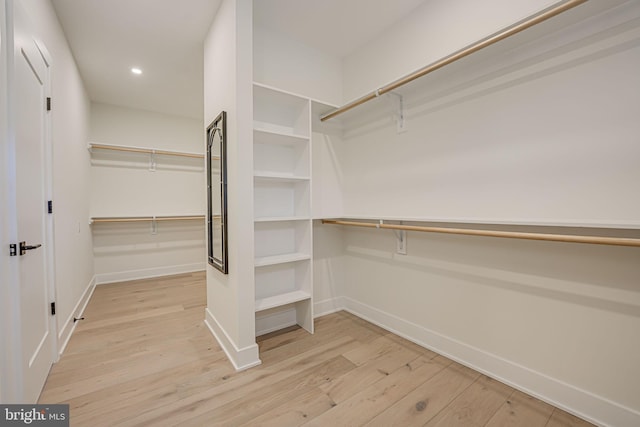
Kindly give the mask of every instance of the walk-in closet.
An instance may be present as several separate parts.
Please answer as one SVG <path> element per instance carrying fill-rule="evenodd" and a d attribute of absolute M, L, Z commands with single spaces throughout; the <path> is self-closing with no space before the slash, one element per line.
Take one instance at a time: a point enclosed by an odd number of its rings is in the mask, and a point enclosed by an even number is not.
<path fill-rule="evenodd" d="M 640 425 L 640 8 L 638 0 L 487 0 L 187 0 L 183 2 L 136 0 L 1 0 L 2 135 L 0 199 L 4 204 L 0 237 L 9 251 L 2 261 L 2 341 L 12 344 L 1 361 L 0 403 L 66 403 L 77 425 L 376 425 L 583 427 Z M 37 217 L 42 240 L 16 246 L 23 229 L 24 164 L 28 163 L 20 138 L 37 133 L 42 140 L 42 217 Z M 31 134 L 21 94 L 29 89 L 42 106 Z M 39 288 L 28 285 L 26 259 L 40 256 Z M 17 70 L 29 70 L 36 77 L 24 83 Z M 38 304 L 43 305 L 34 320 L 25 313 Z"/>

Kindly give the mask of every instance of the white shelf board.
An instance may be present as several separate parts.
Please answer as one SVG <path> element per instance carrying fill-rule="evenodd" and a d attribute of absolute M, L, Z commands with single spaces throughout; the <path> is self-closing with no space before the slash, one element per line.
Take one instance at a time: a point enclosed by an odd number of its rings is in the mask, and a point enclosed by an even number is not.
<path fill-rule="evenodd" d="M 308 260 L 311 258 L 309 254 L 303 253 L 292 253 L 290 254 L 285 254 L 272 256 L 260 257 L 256 258 L 254 263 L 255 267 L 259 267 L 275 265 Z"/>
<path fill-rule="evenodd" d="M 307 292 L 298 290 L 270 297 L 255 300 L 255 311 L 257 312 L 294 303 L 306 300 L 311 299 L 311 295 Z"/>
<path fill-rule="evenodd" d="M 335 108 L 339 108 L 339 106 L 335 104 L 327 102 L 317 99 L 308 97 L 304 95 L 279 88 L 258 82 L 254 81 L 253 83 L 254 87 L 257 87 L 279 93 L 291 96 L 309 100 L 316 103 L 321 104 Z"/>
<path fill-rule="evenodd" d="M 283 217 L 266 217 L 254 218 L 254 222 L 276 222 L 297 221 L 307 221 L 311 220 L 311 218 L 307 216 L 287 216 Z"/>
<path fill-rule="evenodd" d="M 290 182 L 309 181 L 311 177 L 307 176 L 297 176 L 292 174 L 272 172 L 260 171 L 254 171 L 254 178 L 258 180 L 269 181 L 283 181 Z"/>
<path fill-rule="evenodd" d="M 294 127 L 286 125 L 269 122 L 261 121 L 254 118 L 253 125 L 254 132 L 269 133 L 273 135 L 286 136 L 294 138 L 305 139 L 309 139 L 309 136 L 300 134 L 295 131 Z"/>
<path fill-rule="evenodd" d="M 260 127 L 260 122 L 256 122 L 254 125 L 254 142 L 261 143 L 279 145 L 293 145 L 308 142 L 310 138 L 307 136 L 272 130 Z"/>

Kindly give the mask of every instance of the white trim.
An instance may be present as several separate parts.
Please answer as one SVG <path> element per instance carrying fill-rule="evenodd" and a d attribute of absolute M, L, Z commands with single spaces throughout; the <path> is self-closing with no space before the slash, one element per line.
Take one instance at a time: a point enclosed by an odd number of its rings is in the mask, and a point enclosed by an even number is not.
<path fill-rule="evenodd" d="M 218 342 L 221 347 L 234 367 L 236 371 L 242 371 L 259 365 L 262 363 L 259 357 L 259 349 L 257 344 L 255 344 L 239 349 L 227 334 L 223 327 L 219 323 L 207 307 L 205 310 L 205 324 L 209 329 Z"/>
<path fill-rule="evenodd" d="M 127 281 L 145 279 L 180 274 L 204 271 L 206 267 L 204 261 L 197 263 L 153 268 L 120 272 L 96 274 L 95 279 L 96 285 L 106 284 Z"/>
<path fill-rule="evenodd" d="M 640 425 L 640 413 L 632 409 L 606 399 L 528 368 L 428 329 L 347 297 L 342 297 L 346 311 L 426 348 L 430 349 L 453 360 L 566 411 L 597 425 L 606 426 L 631 427 Z"/>
<path fill-rule="evenodd" d="M 89 283 L 83 294 L 82 294 L 68 318 L 64 324 L 59 330 L 58 337 L 58 343 L 60 343 L 58 350 L 58 357 L 62 355 L 77 325 L 77 322 L 73 322 L 74 318 L 81 318 L 91 298 L 96 286 L 96 276 L 94 276 Z"/>

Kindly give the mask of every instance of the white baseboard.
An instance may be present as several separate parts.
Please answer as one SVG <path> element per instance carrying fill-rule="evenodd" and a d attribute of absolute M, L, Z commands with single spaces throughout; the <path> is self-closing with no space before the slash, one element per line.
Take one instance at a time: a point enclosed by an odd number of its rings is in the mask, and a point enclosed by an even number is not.
<path fill-rule="evenodd" d="M 587 391 L 583 390 L 482 350 L 442 335 L 416 324 L 412 323 L 393 315 L 343 296 L 339 302 L 343 303 L 346 311 L 420 345 L 515 388 L 597 425 L 623 427 L 640 426 L 640 413 Z"/>
<path fill-rule="evenodd" d="M 77 324 L 74 322 L 74 318 L 80 318 L 82 315 L 87 305 L 90 300 L 96 285 L 96 275 L 91 280 L 69 316 L 62 327 L 58 330 L 58 356 L 61 356 L 66 348 L 74 330 Z"/>
<path fill-rule="evenodd" d="M 202 271 L 207 267 L 203 261 L 198 263 L 160 267 L 148 269 L 134 270 L 121 272 L 97 274 L 96 277 L 96 284 L 99 285 L 127 281 L 144 279 L 165 276 Z"/>
<path fill-rule="evenodd" d="M 314 318 L 316 318 L 331 314 L 339 311 L 344 310 L 345 306 L 344 297 L 337 297 L 328 299 L 314 303 Z"/>
<path fill-rule="evenodd" d="M 257 343 L 242 349 L 238 349 L 234 342 L 230 339 L 226 332 L 218 322 L 211 312 L 206 307 L 205 312 L 205 323 L 237 371 L 242 371 L 261 364 L 259 357 L 259 351 Z"/>

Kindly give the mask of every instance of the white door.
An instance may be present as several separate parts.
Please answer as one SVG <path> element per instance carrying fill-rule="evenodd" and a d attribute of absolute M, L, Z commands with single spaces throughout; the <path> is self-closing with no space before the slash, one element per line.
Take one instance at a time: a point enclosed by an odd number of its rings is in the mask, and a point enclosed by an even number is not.
<path fill-rule="evenodd" d="M 15 9 L 14 92 L 13 106 L 15 124 L 16 190 L 17 230 L 18 240 L 25 243 L 24 251 L 18 246 L 20 302 L 22 376 L 23 380 L 23 403 L 36 403 L 55 357 L 54 345 L 55 341 L 54 325 L 50 311 L 52 298 L 49 289 L 47 258 L 48 248 L 47 235 L 48 219 L 46 191 L 46 146 L 48 142 L 47 111 L 48 67 L 31 33 L 27 30 L 26 21 L 19 6 Z"/>

